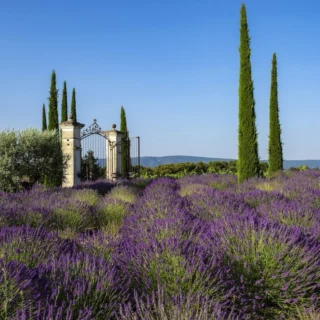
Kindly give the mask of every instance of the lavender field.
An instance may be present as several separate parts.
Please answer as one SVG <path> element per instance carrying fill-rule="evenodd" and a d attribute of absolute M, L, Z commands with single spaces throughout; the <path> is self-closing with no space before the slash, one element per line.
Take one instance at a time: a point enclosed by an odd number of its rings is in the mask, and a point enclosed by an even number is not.
<path fill-rule="evenodd" d="M 177 179 L 162 178 L 151 181 L 139 180 L 114 184 L 103 182 L 84 184 L 77 188 L 48 190 L 40 188 L 18 193 L 0 193 L 0 319 L 53 319 L 57 320 L 86 319 L 206 320 L 211 319 L 319 319 L 320 297 L 320 171 L 286 172 L 270 180 L 253 179 L 239 185 L 236 176 L 211 174 Z"/>

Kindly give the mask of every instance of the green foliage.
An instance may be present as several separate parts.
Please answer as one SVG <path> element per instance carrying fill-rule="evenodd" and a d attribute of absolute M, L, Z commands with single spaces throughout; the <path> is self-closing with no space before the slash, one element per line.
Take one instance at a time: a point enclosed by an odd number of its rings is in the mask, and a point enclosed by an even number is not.
<path fill-rule="evenodd" d="M 269 166 L 267 162 L 260 162 L 259 165 L 259 176 L 262 177 L 267 177 L 268 173 L 268 170 Z"/>
<path fill-rule="evenodd" d="M 62 207 L 55 208 L 48 222 L 48 228 L 59 232 L 63 231 L 66 232 L 65 235 L 78 233 L 96 229 L 99 227 L 99 223 L 98 218 L 93 212 L 93 207 L 85 203 L 85 201 L 71 201 L 70 203 Z"/>
<path fill-rule="evenodd" d="M 64 81 L 63 93 L 62 96 L 61 113 L 61 122 L 64 122 L 68 120 L 68 111 L 67 94 L 67 88 L 66 81 Z"/>
<path fill-rule="evenodd" d="M 102 229 L 100 232 L 93 234 L 89 237 L 83 237 L 81 243 L 82 248 L 81 248 L 83 252 L 87 252 L 90 254 L 92 254 L 103 257 L 106 261 L 110 261 L 114 252 L 117 248 L 113 245 L 113 241 L 117 239 L 120 235 L 117 233 L 111 235 L 107 228 L 106 229 Z"/>
<path fill-rule="evenodd" d="M 307 310 L 303 310 L 301 311 L 297 306 L 297 311 L 298 319 L 301 320 L 319 320 L 320 318 L 320 313 L 315 311 L 315 309 L 313 308 Z M 291 317 L 293 318 L 287 319 L 290 320 L 295 320 L 295 318 Z"/>
<path fill-rule="evenodd" d="M 47 124 L 46 115 L 45 104 L 43 104 L 42 113 L 42 131 L 48 130 L 47 129 Z"/>
<path fill-rule="evenodd" d="M 180 187 L 180 191 L 179 193 L 181 197 L 183 197 L 194 194 L 199 194 L 203 193 L 204 190 L 206 186 L 204 184 L 200 183 L 189 183 L 191 184 L 181 185 Z"/>
<path fill-rule="evenodd" d="M 151 182 L 152 182 L 152 179 L 135 179 L 134 183 L 134 187 L 135 187 L 138 193 L 144 190 L 147 185 Z"/>
<path fill-rule="evenodd" d="M 93 151 L 89 150 L 85 156 L 81 159 L 81 180 L 83 181 L 90 180 L 94 181 L 100 178 L 104 178 L 105 176 L 105 168 L 100 167 L 97 163 L 97 158 L 94 157 L 94 155 Z"/>
<path fill-rule="evenodd" d="M 300 287 L 294 282 L 297 281 L 302 287 L 303 277 L 300 272 L 312 264 L 313 257 L 307 258 L 303 256 L 303 247 L 296 246 L 289 242 L 287 243 L 276 238 L 275 234 L 269 233 L 266 229 L 256 230 L 252 229 L 247 231 L 241 230 L 236 237 L 231 229 L 228 235 L 224 240 L 227 250 L 224 256 L 226 266 L 230 267 L 229 277 L 235 279 L 241 279 L 246 297 L 257 297 L 264 303 L 265 307 L 260 309 L 255 309 L 254 303 L 248 301 L 246 307 L 249 315 L 252 311 L 256 312 L 256 319 L 275 319 L 281 315 L 286 319 L 296 319 L 297 307 L 301 309 L 311 302 L 309 294 L 300 295 L 296 293 Z M 238 295 L 234 295 L 233 302 L 236 307 L 240 306 L 243 302 L 242 291 Z M 285 291 L 287 296 L 297 297 L 296 302 L 291 303 L 282 296 Z M 294 275 L 296 275 L 295 281 L 292 281 Z"/>
<path fill-rule="evenodd" d="M 0 258 L 5 260 L 7 262 L 14 261 L 18 261 L 24 264 L 30 268 L 35 267 L 43 259 L 43 255 L 39 255 L 39 252 L 49 254 L 48 245 L 42 241 L 35 239 L 30 239 L 24 238 L 22 239 L 16 239 L 12 241 L 8 242 L 3 241 L 0 247 Z"/>
<path fill-rule="evenodd" d="M 1 272 L 3 275 L 3 280 L 0 284 L 0 319 L 5 319 L 3 320 L 11 319 L 17 309 L 22 308 L 31 303 L 32 299 L 29 294 L 28 300 L 24 295 L 25 293 L 20 289 L 21 284 L 26 287 L 28 287 L 28 281 L 24 279 L 22 281 L 19 285 L 11 278 L 7 274 L 6 267 L 2 267 Z"/>
<path fill-rule="evenodd" d="M 225 174 L 237 174 L 237 160 L 232 160 L 228 162 L 226 161 L 211 161 L 207 163 L 200 162 L 196 163 L 189 163 L 191 162 L 173 164 L 161 165 L 154 168 L 140 166 L 141 177 L 148 178 L 165 177 L 180 178 L 189 175 L 199 175 L 208 173 Z M 259 162 L 259 171 L 261 176 L 265 176 L 267 172 L 268 167 L 268 163 L 264 162 Z"/>
<path fill-rule="evenodd" d="M 21 131 L 4 131 L 0 132 L 0 189 L 7 191 L 14 191 L 22 188 L 22 184 L 23 180 L 32 185 L 37 182 L 43 183 L 46 176 L 47 185 L 60 185 L 64 176 L 64 171 L 67 165 L 67 157 L 63 156 L 60 146 L 59 138 L 56 132 L 45 131 L 41 132 L 36 129 L 28 129 Z"/>
<path fill-rule="evenodd" d="M 125 110 L 122 105 L 121 109 L 120 120 L 120 130 L 123 134 L 122 138 L 121 151 L 121 167 L 122 177 L 126 177 L 127 178 L 129 173 L 130 157 L 130 145 L 129 134 L 127 126 L 126 115 Z"/>
<path fill-rule="evenodd" d="M 115 202 L 110 202 L 105 204 L 99 211 L 99 218 L 100 226 L 102 227 L 107 226 L 110 224 L 121 224 L 126 213 L 126 207 L 124 203 L 120 201 L 113 201 Z"/>
<path fill-rule="evenodd" d="M 120 125 L 120 131 L 124 133 L 128 130 L 127 127 L 126 115 L 124 107 L 122 105 L 121 109 L 120 120 L 121 120 Z"/>
<path fill-rule="evenodd" d="M 133 186 L 125 186 L 122 185 L 115 187 L 105 196 L 104 200 L 100 205 L 98 209 L 98 218 L 100 227 L 101 227 L 110 234 L 113 235 L 117 234 L 123 223 L 123 220 L 126 215 L 131 204 L 135 204 L 133 203 L 137 200 L 138 193 L 137 189 Z"/>
<path fill-rule="evenodd" d="M 281 184 L 278 182 L 273 180 L 278 176 L 274 176 L 270 177 L 268 175 L 268 179 L 267 182 L 260 183 L 255 186 L 256 188 L 257 189 L 265 191 L 269 191 L 270 192 L 274 190 L 278 190 L 281 189 Z"/>
<path fill-rule="evenodd" d="M 250 40 L 245 6 L 243 3 L 241 9 L 240 32 L 240 45 L 239 49 L 240 55 L 240 67 L 239 90 L 239 116 L 238 139 L 238 181 L 242 182 L 247 179 L 260 175 L 258 151 L 257 132 L 255 122 L 256 117 L 255 112 L 254 90 L 252 77 L 250 57 L 251 53 L 250 46 Z"/>
<path fill-rule="evenodd" d="M 262 269 L 264 274 L 265 287 L 269 288 L 270 292 L 269 296 L 271 301 L 277 297 L 278 292 L 272 289 L 281 286 L 277 284 L 278 278 L 274 279 L 272 277 L 276 270 L 280 268 L 278 264 L 279 262 L 274 261 L 273 257 L 284 249 L 284 245 L 268 239 L 264 240 L 264 234 L 257 234 L 253 229 L 252 232 L 246 232 L 241 242 L 245 243 L 241 247 L 241 255 L 240 259 L 234 261 L 231 265 L 231 269 L 234 275 L 242 275 L 243 281 L 246 285 L 246 290 L 256 294 L 257 290 L 256 282 L 260 280 Z M 234 254 L 234 250 L 237 250 L 239 243 L 231 238 L 229 242 L 230 248 L 230 255 Z M 277 314 L 277 310 L 266 310 L 270 313 L 267 314 L 271 318 Z M 226 264 L 228 261 L 228 253 L 226 256 Z M 246 265 L 250 265 L 249 269 Z M 286 284 L 282 283 L 282 287 Z"/>
<path fill-rule="evenodd" d="M 63 180 L 64 170 L 67 165 L 67 158 L 64 157 L 61 149 L 59 136 L 55 132 L 51 134 L 47 132 L 42 133 L 33 129 L 22 131 L 20 135 L 20 170 L 28 177 L 31 184 L 33 184 L 38 181 L 43 183 L 45 176 L 47 185 L 52 186 L 60 186 Z"/>
<path fill-rule="evenodd" d="M 131 188 L 127 186 L 116 186 L 118 187 L 114 187 L 108 195 L 108 198 L 115 199 L 113 200 L 118 200 L 122 201 L 126 203 L 130 203 L 132 204 L 136 201 L 138 194 L 134 188 L 132 186 Z"/>
<path fill-rule="evenodd" d="M 302 215 L 299 211 L 299 213 L 294 210 L 290 211 L 285 214 L 280 210 L 279 209 L 279 214 L 272 218 L 279 222 L 288 226 L 293 226 L 307 228 L 311 227 L 311 226 L 313 222 L 313 212 L 306 210 L 306 212 Z"/>
<path fill-rule="evenodd" d="M 49 101 L 49 117 L 48 130 L 57 130 L 57 132 L 59 128 L 58 115 L 58 91 L 56 87 L 56 74 L 54 70 L 52 72 L 51 78 L 50 95 L 48 99 Z"/>
<path fill-rule="evenodd" d="M 59 208 L 54 211 L 50 222 L 51 227 L 53 227 L 57 230 L 69 230 L 69 229 L 76 232 L 80 232 L 84 230 L 86 226 L 84 216 L 77 208 L 69 207 L 71 208 Z"/>
<path fill-rule="evenodd" d="M 72 92 L 71 109 L 71 116 L 73 121 L 76 122 L 77 122 L 77 118 L 76 105 L 76 92 L 74 87 Z"/>
<path fill-rule="evenodd" d="M 21 187 L 20 182 L 21 177 L 18 171 L 18 165 L 19 161 L 18 157 L 19 147 L 18 137 L 15 131 L 4 131 L 0 132 L 0 189 L 6 191 L 13 191 Z"/>
<path fill-rule="evenodd" d="M 202 174 L 207 172 L 208 165 L 202 162 L 194 163 L 187 162 L 187 163 L 170 164 L 166 165 L 161 165 L 153 169 L 153 174 L 157 177 L 165 176 L 176 175 L 176 177 L 181 177 L 192 174 Z M 142 168 L 142 175 L 144 170 Z"/>
<path fill-rule="evenodd" d="M 319 170 L 320 168 L 309 168 L 309 167 L 305 165 L 301 165 L 300 167 L 291 167 L 287 170 L 292 171 L 299 171 L 314 170 Z"/>
<path fill-rule="evenodd" d="M 277 70 L 277 64 L 276 53 L 273 54 L 272 65 L 271 81 L 270 104 L 270 108 L 269 113 L 270 111 L 269 128 L 270 132 L 269 133 L 269 150 L 268 148 L 269 156 L 269 173 L 271 174 L 283 169 L 283 155 L 281 137 L 281 131 L 279 119 L 278 95 Z"/>
<path fill-rule="evenodd" d="M 159 254 L 156 254 L 153 260 L 152 260 L 148 269 L 148 275 L 152 284 L 152 289 L 155 290 L 160 285 L 166 287 L 166 294 L 170 297 L 177 295 L 181 292 L 185 294 L 191 293 L 195 292 L 200 291 L 200 287 L 199 280 L 201 276 L 197 272 L 196 270 L 192 272 L 189 271 L 187 262 L 182 255 L 165 250 Z"/>
<path fill-rule="evenodd" d="M 128 209 L 127 205 L 123 202 L 119 200 L 113 200 L 107 201 L 98 209 L 98 215 L 99 227 L 106 231 L 109 234 L 114 235 L 118 233 L 123 224 L 124 217 L 127 213 Z"/>
<path fill-rule="evenodd" d="M 77 190 L 72 196 L 72 198 L 76 200 L 84 203 L 91 206 L 95 206 L 98 202 L 100 198 L 100 197 L 97 191 L 96 190 L 88 189 L 84 189 L 80 190 Z"/>

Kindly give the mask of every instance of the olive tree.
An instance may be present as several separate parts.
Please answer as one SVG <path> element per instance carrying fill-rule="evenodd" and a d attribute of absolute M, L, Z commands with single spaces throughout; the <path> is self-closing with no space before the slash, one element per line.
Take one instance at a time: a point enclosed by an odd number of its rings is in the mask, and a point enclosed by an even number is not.
<path fill-rule="evenodd" d="M 18 147 L 17 134 L 12 130 L 10 130 L 0 132 L 0 189 L 7 191 L 12 191 L 18 188 L 20 179 L 19 174 L 17 170 L 18 165 L 17 160 L 17 151 Z"/>
<path fill-rule="evenodd" d="M 66 168 L 68 159 L 63 155 L 60 143 L 60 139 L 56 131 L 46 131 L 42 132 L 36 129 L 28 129 L 21 131 L 6 131 L 0 132 L 0 189 L 7 191 L 12 191 L 20 189 L 22 181 L 25 180 L 31 185 L 38 182 L 53 186 L 61 185 L 64 178 L 64 172 Z"/>

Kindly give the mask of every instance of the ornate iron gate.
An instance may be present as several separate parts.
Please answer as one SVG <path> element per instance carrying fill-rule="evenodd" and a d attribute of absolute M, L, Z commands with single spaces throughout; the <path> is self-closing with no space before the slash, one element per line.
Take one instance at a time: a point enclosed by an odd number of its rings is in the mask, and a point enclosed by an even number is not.
<path fill-rule="evenodd" d="M 122 138 L 118 141 L 111 141 L 109 134 L 114 132 L 122 134 L 114 129 L 117 127 L 113 124 L 113 130 L 107 131 L 103 131 L 94 118 L 93 124 L 81 132 L 81 181 L 95 180 L 99 178 L 106 178 L 110 179 L 123 178 L 134 178 L 140 176 L 140 137 L 132 137 Z"/>

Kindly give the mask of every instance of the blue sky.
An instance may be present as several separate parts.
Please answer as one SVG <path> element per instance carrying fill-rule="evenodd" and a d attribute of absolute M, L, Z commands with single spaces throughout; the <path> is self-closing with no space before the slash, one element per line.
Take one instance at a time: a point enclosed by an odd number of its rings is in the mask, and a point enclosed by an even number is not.
<path fill-rule="evenodd" d="M 69 108 L 72 88 L 76 87 L 78 120 L 89 126 L 95 117 L 104 130 L 110 129 L 113 122 L 119 126 L 121 104 L 125 107 L 130 134 L 141 136 L 141 154 L 145 156 L 188 155 L 229 158 L 237 158 L 239 51 L 239 25 L 241 0 L 170 0 L 66 1 L 0 0 L 0 129 L 13 128 L 41 127 L 41 110 L 43 102 L 47 105 L 51 71 L 56 69 L 59 92 L 62 93 L 63 80 L 67 80 Z M 280 120 L 283 129 L 284 159 L 320 159 L 320 45 L 318 39 L 320 32 L 320 2 L 311 0 L 304 2 L 294 0 L 268 1 L 246 0 L 252 52 L 251 58 L 255 95 L 260 159 L 267 159 L 271 62 L 273 52 L 277 53 L 278 69 Z M 59 113 L 61 106 L 61 94 L 59 100 Z"/>

